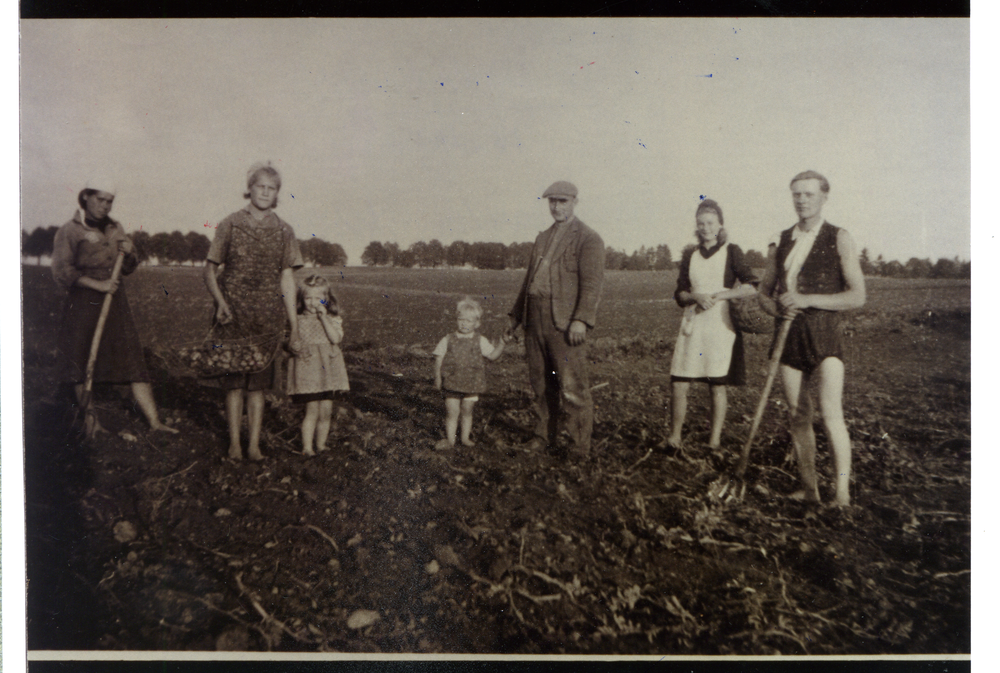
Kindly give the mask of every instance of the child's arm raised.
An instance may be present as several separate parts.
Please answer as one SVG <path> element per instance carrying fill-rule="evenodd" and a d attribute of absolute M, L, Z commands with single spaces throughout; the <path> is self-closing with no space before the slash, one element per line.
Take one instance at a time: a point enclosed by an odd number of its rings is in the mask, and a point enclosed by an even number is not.
<path fill-rule="evenodd" d="M 339 345 L 342 342 L 344 334 L 342 323 L 342 318 L 339 316 L 332 316 L 322 312 L 318 314 L 322 325 L 330 342 L 335 345 Z"/>

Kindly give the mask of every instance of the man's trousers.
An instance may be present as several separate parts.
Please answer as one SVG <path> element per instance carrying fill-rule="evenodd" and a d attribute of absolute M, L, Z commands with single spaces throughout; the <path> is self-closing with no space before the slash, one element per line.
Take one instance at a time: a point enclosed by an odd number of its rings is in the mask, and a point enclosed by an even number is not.
<path fill-rule="evenodd" d="M 590 449 L 593 420 L 593 402 L 590 390 L 587 360 L 587 343 L 572 347 L 567 340 L 567 332 L 556 328 L 552 320 L 550 300 L 529 297 L 526 306 L 525 341 L 530 384 L 535 394 L 534 406 L 537 419 L 535 435 L 555 446 L 559 430 L 560 410 L 565 417 L 565 428 L 571 440 L 570 451 L 588 453 Z"/>

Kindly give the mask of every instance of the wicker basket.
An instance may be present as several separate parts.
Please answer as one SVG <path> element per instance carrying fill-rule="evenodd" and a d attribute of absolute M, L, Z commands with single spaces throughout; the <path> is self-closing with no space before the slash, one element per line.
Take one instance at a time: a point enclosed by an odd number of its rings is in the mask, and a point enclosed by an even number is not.
<path fill-rule="evenodd" d="M 731 320 L 734 328 L 741 332 L 752 334 L 769 334 L 775 332 L 775 319 L 779 314 L 776 303 L 773 299 L 757 293 L 748 297 L 728 300 Z"/>
<path fill-rule="evenodd" d="M 229 374 L 252 374 L 262 371 L 271 365 L 283 342 L 285 336 L 283 332 L 273 334 L 261 335 L 237 339 L 219 339 L 211 334 L 203 341 L 176 345 L 160 352 L 160 356 L 164 359 L 170 369 L 182 375 L 189 375 L 201 378 L 209 378 Z"/>

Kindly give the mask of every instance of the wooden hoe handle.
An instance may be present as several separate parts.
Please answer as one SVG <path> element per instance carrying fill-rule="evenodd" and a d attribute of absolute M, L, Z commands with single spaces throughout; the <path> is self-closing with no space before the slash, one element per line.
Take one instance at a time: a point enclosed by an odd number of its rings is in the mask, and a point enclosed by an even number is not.
<path fill-rule="evenodd" d="M 97 356 L 105 325 L 113 298 L 112 294 L 106 293 L 96 326 L 86 366 L 84 391 L 85 395 L 91 392 L 93 384 L 93 379 Z M 125 255 L 123 251 L 119 251 L 115 260 L 112 272 L 111 279 L 113 281 L 119 278 Z"/>
<path fill-rule="evenodd" d="M 771 389 L 777 373 L 787 337 L 793 321 L 791 317 L 784 317 L 771 358 L 765 385 L 756 409 L 749 435 L 742 448 L 740 460 L 735 473 L 736 477 L 741 477 L 745 472 L 748 466 L 750 450 L 768 401 Z"/>

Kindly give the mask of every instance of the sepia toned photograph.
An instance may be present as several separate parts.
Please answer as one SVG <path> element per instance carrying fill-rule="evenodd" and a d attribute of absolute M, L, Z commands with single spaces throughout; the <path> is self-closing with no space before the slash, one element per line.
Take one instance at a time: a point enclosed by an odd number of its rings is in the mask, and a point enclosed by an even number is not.
<path fill-rule="evenodd" d="M 797 656 L 968 655 L 971 648 L 971 179 L 969 18 L 565 18 L 289 19 L 28 19 L 20 22 L 21 241 L 27 650 L 40 663 L 70 653 L 195 653 L 405 655 Z"/>

